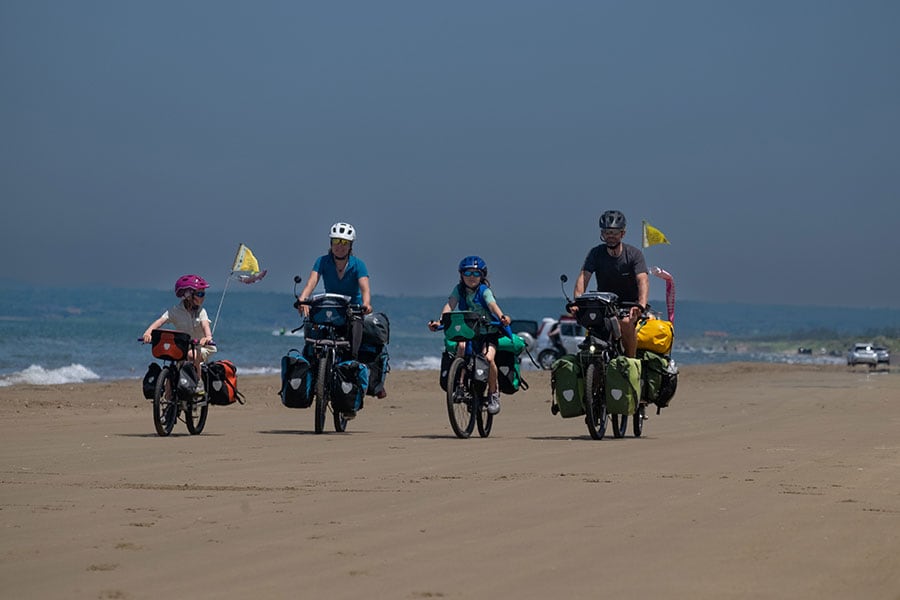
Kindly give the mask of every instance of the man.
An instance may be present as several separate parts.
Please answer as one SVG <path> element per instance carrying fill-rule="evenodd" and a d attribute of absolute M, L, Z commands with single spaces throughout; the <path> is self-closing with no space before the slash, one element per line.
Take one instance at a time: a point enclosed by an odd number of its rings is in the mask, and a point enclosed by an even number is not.
<path fill-rule="evenodd" d="M 603 244 L 594 247 L 587 254 L 574 288 L 574 296 L 578 297 L 585 292 L 592 275 L 596 277 L 597 291 L 617 293 L 620 301 L 635 302 L 639 303 L 641 307 L 632 307 L 627 315 L 619 320 L 621 326 L 623 347 L 627 356 L 635 358 L 637 348 L 636 323 L 648 304 L 649 284 L 648 270 L 642 251 L 638 248 L 622 242 L 626 229 L 626 220 L 624 214 L 616 210 L 610 210 L 603 213 L 599 220 Z"/>

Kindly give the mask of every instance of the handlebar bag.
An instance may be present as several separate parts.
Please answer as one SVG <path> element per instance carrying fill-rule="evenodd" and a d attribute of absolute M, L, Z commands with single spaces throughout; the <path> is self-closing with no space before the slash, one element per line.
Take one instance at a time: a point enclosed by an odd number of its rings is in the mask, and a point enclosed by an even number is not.
<path fill-rule="evenodd" d="M 308 360 L 296 349 L 292 349 L 281 360 L 281 377 L 282 383 L 280 393 L 282 404 L 289 408 L 307 408 L 311 405 L 313 398 L 313 391 L 314 373 Z"/>
<path fill-rule="evenodd" d="M 332 394 L 332 404 L 335 410 L 339 412 L 357 411 L 361 409 L 363 404 L 363 397 L 368 387 L 369 375 L 368 365 L 355 360 L 339 362 L 334 367 L 334 376 Z"/>
<path fill-rule="evenodd" d="M 327 295 L 322 297 L 316 298 L 314 302 L 310 304 L 309 319 L 312 323 L 319 324 L 326 324 L 336 326 L 342 326 L 347 323 L 348 315 L 348 302 L 343 297 L 332 295 Z"/>
<path fill-rule="evenodd" d="M 156 329 L 151 332 L 151 350 L 154 357 L 165 360 L 177 361 L 184 360 L 187 356 L 191 340 L 191 336 L 187 333 L 164 329 Z"/>
<path fill-rule="evenodd" d="M 441 323 L 444 328 L 444 335 L 447 340 L 455 342 L 469 341 L 482 333 L 482 319 L 479 313 L 472 311 L 453 311 L 442 314 Z"/>
<path fill-rule="evenodd" d="M 607 409 L 610 414 L 631 415 L 635 413 L 640 395 L 641 377 L 642 370 L 640 360 L 623 356 L 619 356 L 611 360 L 607 366 L 606 373 L 606 387 L 605 394 Z"/>
<path fill-rule="evenodd" d="M 159 376 L 161 372 L 161 368 L 159 364 L 155 362 L 149 364 L 148 370 L 142 381 L 142 389 L 145 400 L 146 399 L 152 400 L 155 396 L 156 384 Z"/>
<path fill-rule="evenodd" d="M 658 354 L 666 355 L 670 354 L 674 337 L 674 329 L 673 324 L 669 321 L 658 319 L 643 319 L 638 322 L 636 327 L 637 335 L 637 349 L 648 350 Z"/>
<path fill-rule="evenodd" d="M 585 414 L 583 402 L 585 391 L 585 383 L 581 365 L 579 359 L 574 355 L 569 354 L 561 357 L 551 364 L 551 389 L 553 396 L 553 401 L 561 417 L 566 418 L 578 417 Z"/>

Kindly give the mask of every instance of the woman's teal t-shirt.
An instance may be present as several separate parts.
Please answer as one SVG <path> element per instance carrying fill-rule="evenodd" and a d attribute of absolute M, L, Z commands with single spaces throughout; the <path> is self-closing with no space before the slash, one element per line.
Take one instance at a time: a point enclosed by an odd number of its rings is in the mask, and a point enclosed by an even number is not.
<path fill-rule="evenodd" d="M 349 296 L 352 303 L 361 304 L 362 298 L 359 283 L 360 278 L 369 276 L 365 263 L 354 255 L 349 256 L 348 263 L 343 278 L 338 278 L 337 268 L 332 255 L 329 253 L 318 258 L 314 265 L 313 270 L 318 273 L 323 283 L 326 293 L 334 293 Z"/>

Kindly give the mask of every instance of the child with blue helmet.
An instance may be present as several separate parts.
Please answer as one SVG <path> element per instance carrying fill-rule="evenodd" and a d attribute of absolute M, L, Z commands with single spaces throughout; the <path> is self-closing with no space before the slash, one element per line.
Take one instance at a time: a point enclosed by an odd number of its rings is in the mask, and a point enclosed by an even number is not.
<path fill-rule="evenodd" d="M 499 322 L 505 327 L 509 326 L 511 319 L 502 310 L 496 301 L 487 278 L 488 269 L 485 261 L 480 256 L 472 255 L 461 259 L 458 268 L 460 278 L 459 282 L 452 290 L 447 302 L 442 309 L 442 314 L 458 309 L 477 312 Z M 483 354 L 490 364 L 488 383 L 490 398 L 487 409 L 492 415 L 500 412 L 498 373 L 495 358 L 497 347 L 496 338 L 486 340 L 483 346 Z M 433 332 L 441 324 L 437 321 L 430 321 L 428 325 Z M 463 344 L 457 350 L 458 354 L 464 352 Z"/>

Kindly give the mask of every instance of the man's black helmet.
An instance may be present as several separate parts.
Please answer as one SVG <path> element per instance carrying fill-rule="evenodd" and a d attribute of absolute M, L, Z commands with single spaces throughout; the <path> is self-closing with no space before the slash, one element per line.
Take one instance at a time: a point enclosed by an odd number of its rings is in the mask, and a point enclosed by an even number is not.
<path fill-rule="evenodd" d="M 617 210 L 608 210 L 602 214 L 599 220 L 599 225 L 601 229 L 626 229 L 626 219 L 623 213 Z"/>

